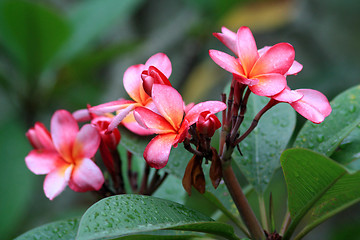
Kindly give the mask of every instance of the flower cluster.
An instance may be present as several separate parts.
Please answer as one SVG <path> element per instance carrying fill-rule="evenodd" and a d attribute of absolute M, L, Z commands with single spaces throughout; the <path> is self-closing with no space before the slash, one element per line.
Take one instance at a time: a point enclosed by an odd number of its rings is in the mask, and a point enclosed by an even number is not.
<path fill-rule="evenodd" d="M 72 114 L 65 110 L 57 110 L 51 120 L 51 132 L 48 131 L 42 123 L 38 123 L 25 134 L 34 148 L 25 159 L 28 168 L 36 174 L 47 174 L 44 183 L 44 190 L 47 197 L 52 199 L 62 192 L 67 185 L 76 192 L 93 191 L 105 191 L 106 195 L 125 193 L 120 157 L 117 148 L 122 136 L 117 128 L 120 124 L 139 136 L 155 135 L 145 149 L 143 156 L 146 162 L 145 177 L 149 176 L 149 167 L 160 169 L 166 166 L 172 147 L 177 147 L 179 143 L 184 143 L 184 148 L 194 154 L 185 171 L 182 185 L 190 195 L 192 185 L 200 192 L 205 192 L 205 179 L 202 168 L 203 160 L 211 161 L 210 176 L 215 189 L 222 178 L 222 165 L 228 162 L 235 147 L 240 150 L 239 143 L 251 133 L 264 113 L 279 102 L 289 103 L 296 111 L 314 123 L 320 123 L 330 114 L 331 108 L 325 96 L 317 91 L 309 89 L 292 90 L 288 87 L 286 77 L 290 75 L 295 75 L 302 70 L 302 65 L 296 61 L 294 48 L 289 43 L 281 43 L 258 50 L 253 36 L 249 28 L 243 26 L 235 33 L 223 27 L 221 33 L 213 34 L 234 53 L 236 57 L 216 50 L 209 50 L 210 57 L 221 67 L 233 74 L 233 78 L 229 95 L 222 94 L 222 101 L 207 101 L 196 104 L 185 104 L 179 92 L 173 88 L 169 80 L 172 70 L 171 62 L 165 54 L 158 53 L 150 57 L 145 64 L 132 65 L 125 71 L 123 79 L 124 88 L 132 100 L 121 99 L 76 111 Z M 269 103 L 256 115 L 252 124 L 246 132 L 240 135 L 239 128 L 244 118 L 248 98 L 251 93 L 269 98 Z M 151 194 L 162 181 L 157 171 L 154 175 L 154 186 L 147 188 L 145 178 L 144 185 L 140 187 L 139 193 Z M 101 170 L 95 162 L 95 154 L 98 150 L 113 185 L 109 187 L 109 179 L 105 179 Z M 219 150 L 211 145 L 211 138 L 222 125 Z M 137 188 L 137 182 L 130 180 L 137 175 L 131 174 L 131 167 L 128 175 L 133 190 Z M 215 116 L 217 112 L 222 112 L 222 122 Z M 84 124 L 79 131 L 78 122 L 90 121 Z M 132 154 L 128 153 L 129 166 Z"/>

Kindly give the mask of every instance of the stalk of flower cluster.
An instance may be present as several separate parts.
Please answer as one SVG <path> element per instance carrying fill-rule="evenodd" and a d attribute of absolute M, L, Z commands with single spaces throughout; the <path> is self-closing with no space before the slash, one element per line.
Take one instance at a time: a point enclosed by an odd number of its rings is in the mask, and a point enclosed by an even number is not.
<path fill-rule="evenodd" d="M 223 111 L 223 125 L 220 142 L 220 150 L 223 178 L 230 194 L 238 210 L 253 239 L 257 240 L 260 239 L 265 239 L 265 234 L 260 224 L 251 208 L 233 171 L 231 164 L 231 156 L 236 145 L 233 143 L 238 135 L 238 130 L 242 122 L 242 120 L 246 110 L 246 106 L 250 91 L 246 92 L 244 98 L 242 95 L 244 91 L 243 87 L 241 92 L 236 91 L 236 94 L 240 94 L 235 101 L 228 101 L 229 105 L 238 105 L 236 106 L 228 106 L 228 109 Z M 232 97 L 232 90 L 230 90 L 230 94 L 229 98 Z M 226 114 L 226 111 L 231 111 L 231 114 Z M 240 114 L 238 117 L 238 113 L 240 106 Z M 232 84 L 231 89 L 234 88 L 234 84 Z M 222 96 L 224 103 L 224 93 Z M 232 119 L 233 115 L 236 118 Z"/>
<path fill-rule="evenodd" d="M 234 173 L 229 160 L 222 162 L 223 178 L 225 183 L 234 202 L 241 216 L 251 235 L 254 240 L 260 240 L 265 239 L 265 235 L 263 230 L 255 215 L 250 206 Z"/>

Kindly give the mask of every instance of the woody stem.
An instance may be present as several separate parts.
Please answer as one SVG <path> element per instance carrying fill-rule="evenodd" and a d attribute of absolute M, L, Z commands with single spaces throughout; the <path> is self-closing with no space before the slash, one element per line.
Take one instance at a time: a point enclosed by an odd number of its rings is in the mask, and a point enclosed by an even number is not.
<path fill-rule="evenodd" d="M 241 216 L 251 235 L 253 240 L 265 240 L 265 235 L 263 230 L 248 202 L 235 175 L 231 166 L 230 162 L 222 162 L 223 178 L 225 183 L 234 202 Z"/>

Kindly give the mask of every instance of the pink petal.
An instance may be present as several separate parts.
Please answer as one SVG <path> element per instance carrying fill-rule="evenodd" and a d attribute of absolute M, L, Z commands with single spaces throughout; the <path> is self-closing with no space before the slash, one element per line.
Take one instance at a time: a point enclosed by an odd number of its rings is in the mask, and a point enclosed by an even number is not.
<path fill-rule="evenodd" d="M 112 120 L 108 127 L 108 131 L 111 132 L 118 126 L 121 122 L 136 106 L 136 104 L 132 104 L 130 105 L 129 105 L 125 108 L 118 111 L 117 114 Z"/>
<path fill-rule="evenodd" d="M 91 115 L 89 111 L 89 109 L 80 109 L 72 113 L 73 116 L 77 122 L 86 122 L 91 120 Z"/>
<path fill-rule="evenodd" d="M 30 171 L 31 171 L 35 174 L 39 175 L 40 174 L 46 174 L 50 172 L 56 168 L 64 163 L 64 161 L 61 157 L 56 151 L 47 149 L 37 150 L 36 149 L 31 151 L 30 152 L 25 158 L 25 162 Z"/>
<path fill-rule="evenodd" d="M 163 116 L 159 115 L 148 109 L 143 107 L 137 107 L 134 111 L 134 116 L 139 125 L 144 127 L 144 128 L 148 129 L 154 133 L 159 134 L 161 134 L 175 132 L 175 130 L 173 127 Z"/>
<path fill-rule="evenodd" d="M 183 100 L 181 96 L 175 89 L 170 86 L 158 84 L 154 84 L 152 90 L 152 97 L 153 101 L 161 115 L 173 126 L 176 130 L 180 128 L 184 113 L 184 104 Z"/>
<path fill-rule="evenodd" d="M 146 68 L 148 68 L 151 66 L 153 66 L 160 70 L 167 78 L 169 78 L 171 74 L 172 70 L 172 66 L 169 58 L 163 53 L 157 53 L 149 58 L 145 64 Z"/>
<path fill-rule="evenodd" d="M 49 149 L 55 149 L 52 141 L 51 136 L 49 132 L 44 125 L 40 122 L 36 122 L 34 128 L 29 129 L 26 135 L 32 146 L 36 149 L 40 149 L 44 148 Z"/>
<path fill-rule="evenodd" d="M 60 168 L 58 168 L 49 173 L 45 178 L 43 187 L 44 189 L 45 195 L 51 200 L 52 200 L 62 192 L 65 188 L 69 180 L 73 165 L 64 165 Z"/>
<path fill-rule="evenodd" d="M 146 161 L 150 166 L 151 167 L 158 169 L 160 169 L 166 166 L 175 137 L 176 138 L 177 134 L 169 133 L 170 134 L 165 134 L 159 135 L 152 139 L 149 143 L 145 149 L 143 156 Z"/>
<path fill-rule="evenodd" d="M 288 87 L 285 88 L 285 89 L 278 94 L 274 96 L 270 97 L 280 102 L 284 102 L 291 103 L 300 100 L 303 96 L 303 94 L 297 91 L 292 90 Z"/>
<path fill-rule="evenodd" d="M 73 190 L 77 192 L 84 192 L 88 191 L 99 190 L 102 186 L 104 182 L 104 178 L 102 173 L 100 169 L 92 160 L 88 158 L 84 158 L 75 166 L 71 175 L 71 178 L 69 182 L 69 187 Z"/>
<path fill-rule="evenodd" d="M 214 36 L 218 39 L 227 47 L 236 55 L 238 54 L 237 50 L 236 41 L 236 33 L 233 32 L 225 27 L 221 27 L 222 33 L 213 33 Z"/>
<path fill-rule="evenodd" d="M 202 102 L 198 104 L 197 104 L 189 110 L 190 111 L 186 114 L 185 119 L 189 122 L 189 126 L 196 122 L 201 112 L 209 111 L 212 114 L 222 111 L 228 107 L 223 102 L 217 101 L 205 101 L 207 102 Z"/>
<path fill-rule="evenodd" d="M 74 160 L 85 158 L 90 158 L 94 156 L 98 149 L 100 142 L 100 136 L 96 128 L 89 124 L 85 124 L 80 130 L 78 133 L 74 142 L 72 155 Z"/>
<path fill-rule="evenodd" d="M 297 92 L 299 92 L 305 96 L 300 100 L 291 104 L 292 107 L 298 112 L 306 118 L 315 123 L 319 123 L 323 121 L 323 119 L 317 115 L 319 114 L 315 113 L 317 112 L 325 118 L 326 117 L 331 113 L 332 109 L 329 102 L 326 97 L 320 92 L 315 90 L 309 89 L 298 89 Z"/>
<path fill-rule="evenodd" d="M 150 135 L 154 134 L 154 132 L 139 125 L 135 119 L 134 114 L 129 114 L 122 122 L 123 125 L 129 130 L 138 135 L 143 136 Z"/>
<path fill-rule="evenodd" d="M 78 124 L 75 119 L 69 111 L 63 110 L 58 110 L 53 114 L 51 121 L 51 133 L 54 145 L 57 150 L 64 159 L 70 163 L 72 158 L 72 149 L 73 143 L 79 130 Z"/>
<path fill-rule="evenodd" d="M 143 88 L 142 85 L 141 73 L 145 70 L 147 69 L 145 65 L 141 64 L 137 64 L 139 65 L 135 65 L 131 66 L 126 70 L 124 74 L 123 81 L 124 87 L 126 91 L 133 100 L 139 103 L 143 103 L 149 96 L 145 93 Z"/>
<path fill-rule="evenodd" d="M 259 56 L 260 57 L 266 53 L 271 47 L 270 46 L 266 46 L 258 50 Z"/>
<path fill-rule="evenodd" d="M 251 31 L 248 27 L 242 27 L 238 30 L 237 35 L 236 42 L 237 46 L 237 50 L 240 61 L 244 69 L 245 75 L 249 74 L 255 63 L 258 60 L 259 56 L 255 40 Z"/>
<path fill-rule="evenodd" d="M 257 75 L 272 73 L 278 73 L 284 75 L 290 68 L 294 62 L 295 54 L 294 48 L 288 43 L 280 43 L 273 46 L 264 53 L 256 62 L 253 68 L 250 73 L 250 76 L 256 78 Z"/>
<path fill-rule="evenodd" d="M 125 108 L 132 104 L 136 103 L 136 102 L 129 100 L 121 99 L 119 100 L 113 101 L 102 104 L 95 106 L 89 108 L 89 111 L 94 114 L 98 115 L 102 115 L 106 113 L 109 113 L 117 111 Z"/>
<path fill-rule="evenodd" d="M 209 54 L 213 61 L 217 64 L 222 68 L 234 74 L 238 75 L 245 77 L 243 68 L 236 58 L 230 55 L 220 51 L 214 50 L 209 50 Z"/>
<path fill-rule="evenodd" d="M 249 87 L 252 92 L 257 95 L 262 96 L 269 96 L 267 97 L 273 96 L 279 93 L 283 90 L 284 90 L 287 85 L 286 79 L 284 75 L 274 73 L 272 74 L 267 74 L 256 76 L 259 81 L 256 85 L 250 86 Z"/>
<path fill-rule="evenodd" d="M 295 75 L 301 71 L 303 67 L 303 65 L 296 61 L 294 61 L 292 65 L 288 71 L 287 71 L 286 75 Z"/>

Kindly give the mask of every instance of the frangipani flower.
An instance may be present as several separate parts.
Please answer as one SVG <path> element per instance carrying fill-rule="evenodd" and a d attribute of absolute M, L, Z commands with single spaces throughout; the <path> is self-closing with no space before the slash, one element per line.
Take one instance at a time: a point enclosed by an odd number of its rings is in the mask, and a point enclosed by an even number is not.
<path fill-rule="evenodd" d="M 189 111 L 185 112 L 184 102 L 180 94 L 173 88 L 167 85 L 153 84 L 152 91 L 152 98 L 155 105 L 160 114 L 154 112 L 144 107 L 137 107 L 134 112 L 135 117 L 141 126 L 149 129 L 158 135 L 150 141 L 145 150 L 143 155 L 148 164 L 152 167 L 159 169 L 164 167 L 167 163 L 172 146 L 177 147 L 177 144 L 183 142 L 188 132 L 188 128 L 198 120 L 199 115 L 203 112 L 208 111 L 211 113 L 216 113 L 225 109 L 226 105 L 219 101 L 209 101 L 200 103 L 194 106 Z"/>
<path fill-rule="evenodd" d="M 136 121 L 132 113 L 133 110 L 137 107 L 145 107 L 156 111 L 151 96 L 145 92 L 143 85 L 143 78 L 145 83 L 144 85 L 148 91 L 151 91 L 151 87 L 154 82 L 170 85 L 168 79 L 171 75 L 172 69 L 171 63 L 168 57 L 162 53 L 157 53 L 148 59 L 146 63 L 131 66 L 125 71 L 123 79 L 124 88 L 132 100 L 127 100 L 121 99 L 89 108 L 90 112 L 99 115 L 116 111 L 116 115 L 108 126 L 108 131 L 112 131 L 122 122 L 123 125 L 135 133 L 141 135 L 146 135 L 153 134 L 152 132 L 140 126 Z M 161 81 L 157 79 L 158 77 Z"/>
<path fill-rule="evenodd" d="M 258 51 L 255 40 L 249 28 L 245 27 L 241 27 L 236 34 L 225 28 L 222 29 L 223 33 L 213 34 L 217 37 L 236 54 L 237 58 L 220 51 L 214 50 L 209 51 L 210 56 L 219 66 L 233 74 L 235 79 L 241 83 L 249 86 L 250 90 L 254 93 L 261 96 L 272 96 L 282 91 L 286 86 L 286 75 L 290 74 L 294 74 L 301 70 L 301 64 L 294 64 L 295 50 L 289 43 L 280 43 L 273 46 Z M 293 69 L 290 68 L 294 65 Z"/>
<path fill-rule="evenodd" d="M 321 92 L 315 90 L 309 89 L 303 89 L 291 90 L 288 86 L 281 92 L 271 98 L 279 102 L 286 102 L 290 104 L 296 111 L 304 117 L 312 122 L 317 124 L 323 122 L 325 118 L 331 113 L 332 109 L 328 100 Z M 300 99 L 293 101 L 287 99 L 297 99 L 300 93 L 302 96 Z"/>
<path fill-rule="evenodd" d="M 35 174 L 46 174 L 43 188 L 46 196 L 51 200 L 61 193 L 67 185 L 73 190 L 79 192 L 98 190 L 101 188 L 104 182 L 104 178 L 101 171 L 91 158 L 95 155 L 100 143 L 100 138 L 99 134 L 95 128 L 89 124 L 84 125 L 80 130 L 76 121 L 72 115 L 67 110 L 57 110 L 51 120 L 51 133 L 40 123 L 36 123 L 34 128 L 32 128 L 25 134 L 35 149 L 26 156 L 25 161 L 28 168 Z"/>

